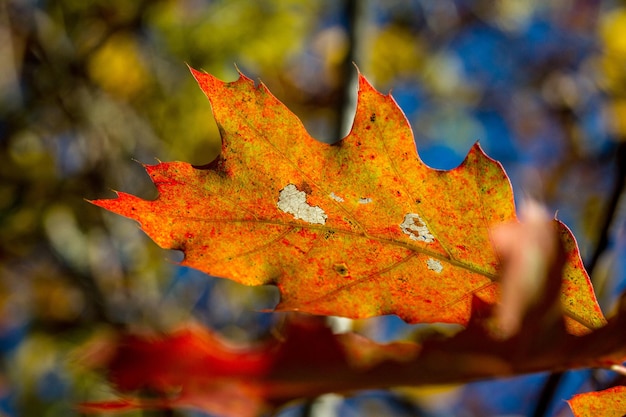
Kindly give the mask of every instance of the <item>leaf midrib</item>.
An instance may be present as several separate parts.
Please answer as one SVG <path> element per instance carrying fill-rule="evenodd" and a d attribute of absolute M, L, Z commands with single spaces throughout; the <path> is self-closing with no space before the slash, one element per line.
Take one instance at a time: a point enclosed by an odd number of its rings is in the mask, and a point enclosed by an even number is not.
<path fill-rule="evenodd" d="M 416 246 L 409 243 L 380 237 L 366 233 L 360 233 L 344 229 L 340 229 L 322 225 L 297 223 L 297 222 L 275 220 L 255 219 L 212 219 L 189 216 L 176 216 L 180 219 L 183 220 L 212 223 L 255 223 L 280 226 L 289 227 L 291 232 L 295 229 L 300 229 L 315 230 L 323 232 L 331 232 L 354 236 L 377 241 L 383 244 L 393 246 L 399 247 L 437 259 L 470 272 L 481 275 L 495 282 L 497 275 L 480 269 L 449 257 L 437 252 L 432 251 L 420 246 Z"/>

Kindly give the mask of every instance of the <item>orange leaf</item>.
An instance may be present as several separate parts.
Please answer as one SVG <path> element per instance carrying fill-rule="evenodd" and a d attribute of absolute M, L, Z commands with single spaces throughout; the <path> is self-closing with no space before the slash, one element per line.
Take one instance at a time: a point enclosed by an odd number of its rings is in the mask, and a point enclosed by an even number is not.
<path fill-rule="evenodd" d="M 595 417 L 599 416 L 608 417 L 623 417 L 626 413 L 626 387 L 622 386 L 618 386 L 598 392 L 591 392 L 574 396 L 568 403 L 575 417 Z"/>
<path fill-rule="evenodd" d="M 474 295 L 490 305 L 496 302 L 501 263 L 488 233 L 494 225 L 516 219 L 511 186 L 500 164 L 486 156 L 477 143 L 460 166 L 449 171 L 431 169 L 418 158 L 409 124 L 392 97 L 378 93 L 360 74 L 358 106 L 352 131 L 344 140 L 330 146 L 310 138 L 300 121 L 262 85 L 258 86 L 244 76 L 229 84 L 194 69 L 190 70 L 209 99 L 222 136 L 222 154 L 206 167 L 198 168 L 182 162 L 162 163 L 145 167 L 159 191 L 159 197 L 151 202 L 120 192 L 116 199 L 94 201 L 97 205 L 138 221 L 149 236 L 162 247 L 185 252 L 183 264 L 216 276 L 228 278 L 247 285 L 277 284 L 282 298 L 276 309 L 360 318 L 393 313 L 410 322 L 443 322 L 467 324 Z M 562 297 L 570 331 L 579 335 L 605 323 L 572 236 L 563 224 L 556 224 L 567 253 Z"/>

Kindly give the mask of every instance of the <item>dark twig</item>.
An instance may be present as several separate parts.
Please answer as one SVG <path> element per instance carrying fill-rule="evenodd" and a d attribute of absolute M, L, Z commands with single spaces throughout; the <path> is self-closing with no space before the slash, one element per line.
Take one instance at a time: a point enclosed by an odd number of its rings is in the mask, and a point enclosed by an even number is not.
<path fill-rule="evenodd" d="M 360 13 L 358 0 L 344 0 L 343 14 L 348 40 L 348 50 L 339 69 L 340 75 L 340 96 L 336 104 L 336 112 L 337 116 L 335 128 L 334 139 L 339 140 L 343 138 L 345 126 L 349 124 L 349 119 L 352 115 L 352 98 L 354 94 L 356 70 L 353 65 L 357 59 L 357 46 L 358 38 L 357 33 L 358 25 L 358 21 Z"/>
<path fill-rule="evenodd" d="M 601 227 L 601 232 L 594 252 L 586 265 L 587 270 L 591 276 L 601 256 L 604 253 L 609 243 L 610 228 L 614 219 L 619 203 L 620 197 L 626 193 L 626 141 L 620 140 L 615 151 L 616 162 L 615 181 L 613 189 L 607 207 L 606 214 L 603 218 L 604 221 Z"/>

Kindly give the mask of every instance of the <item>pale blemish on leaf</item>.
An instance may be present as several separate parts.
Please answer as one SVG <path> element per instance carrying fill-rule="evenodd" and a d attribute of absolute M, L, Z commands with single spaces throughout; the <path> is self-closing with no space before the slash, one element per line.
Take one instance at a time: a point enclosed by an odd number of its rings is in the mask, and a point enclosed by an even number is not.
<path fill-rule="evenodd" d="M 372 202 L 372 200 L 371 198 L 361 197 L 359 200 L 359 204 L 367 204 Z"/>
<path fill-rule="evenodd" d="M 437 260 L 432 258 L 428 258 L 426 262 L 428 269 L 433 271 L 437 273 L 441 273 L 443 269 L 441 262 Z"/>
<path fill-rule="evenodd" d="M 325 224 L 327 217 L 326 213 L 319 207 L 309 205 L 306 201 L 306 193 L 297 189 L 295 185 L 289 184 L 280 191 L 277 205 L 280 210 L 291 215 L 296 219 L 300 219 L 312 224 Z"/>
<path fill-rule="evenodd" d="M 333 192 L 332 191 L 329 195 L 330 198 L 338 202 L 344 202 L 344 199 Z"/>
<path fill-rule="evenodd" d="M 411 238 L 411 239 L 428 243 L 434 242 L 434 237 L 429 230 L 419 215 L 414 213 L 410 213 L 405 215 L 403 222 L 400 225 L 401 230 Z"/>

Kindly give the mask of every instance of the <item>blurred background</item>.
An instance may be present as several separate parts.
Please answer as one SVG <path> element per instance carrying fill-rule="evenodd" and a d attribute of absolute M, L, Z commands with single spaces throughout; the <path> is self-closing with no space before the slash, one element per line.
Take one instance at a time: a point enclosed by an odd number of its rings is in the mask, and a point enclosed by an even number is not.
<path fill-rule="evenodd" d="M 0 416 L 73 416 L 75 402 L 103 398 L 112 393 L 100 374 L 84 371 L 74 356 L 75 349 L 113 328 L 146 326 L 163 330 L 194 317 L 237 341 L 255 340 L 269 331 L 273 315 L 257 311 L 274 306 L 278 296 L 273 289 L 244 287 L 175 265 L 181 254 L 161 250 L 129 220 L 107 213 L 84 200 L 112 197 L 111 188 L 153 199 L 156 191 L 139 163 L 178 160 L 205 165 L 217 155 L 220 141 L 208 102 L 188 71 L 186 64 L 228 81 L 237 79 L 236 66 L 252 79 L 261 79 L 303 122 L 314 137 L 331 143 L 349 132 L 356 90 L 354 62 L 379 92 L 391 91 L 412 125 L 421 158 L 432 167 L 449 169 L 459 164 L 475 140 L 506 167 L 519 198 L 526 194 L 541 199 L 573 229 L 606 313 L 626 284 L 625 205 L 619 202 L 626 162 L 626 1 L 575 0 L 360 0 L 93 0 L 0 0 L 0 409 Z M 363 393 L 347 399 L 329 397 L 320 403 L 289 407 L 282 415 L 399 416 L 532 416 L 547 379 L 546 374 L 459 387 Z M 570 416 L 564 400 L 579 390 L 603 388 L 613 376 L 586 370 L 565 374 L 544 415 Z M 408 328 L 392 316 L 358 324 L 372 337 L 383 341 L 404 336 Z M 204 415 L 175 410 L 166 415 Z"/>

